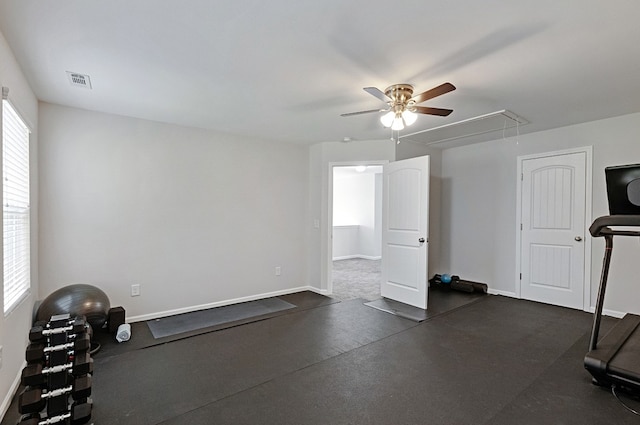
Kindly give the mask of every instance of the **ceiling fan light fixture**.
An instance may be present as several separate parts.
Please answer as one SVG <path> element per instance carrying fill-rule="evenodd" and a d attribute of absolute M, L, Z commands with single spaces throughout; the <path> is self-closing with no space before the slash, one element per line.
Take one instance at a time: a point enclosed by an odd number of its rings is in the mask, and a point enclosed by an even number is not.
<path fill-rule="evenodd" d="M 408 109 L 405 109 L 402 113 L 402 117 L 404 121 L 406 126 L 409 126 L 416 122 L 417 118 L 417 114 L 413 112 Z"/>
<path fill-rule="evenodd" d="M 416 105 L 444 94 L 456 89 L 455 86 L 447 82 L 414 96 L 414 87 L 409 84 L 396 84 L 388 87 L 384 92 L 376 87 L 364 87 L 365 91 L 383 102 L 387 104 L 387 109 L 373 109 L 343 114 L 341 116 L 350 116 L 380 112 L 386 112 L 380 118 L 382 125 L 395 131 L 400 131 L 416 122 L 417 118 L 417 114 L 423 114 L 441 116 L 447 116 L 454 110 L 448 109 L 419 106 Z"/>
<path fill-rule="evenodd" d="M 397 113 L 399 114 L 396 114 L 392 124 L 391 127 L 392 130 L 397 131 L 403 130 L 405 128 L 405 124 L 401 113 Z"/>
<path fill-rule="evenodd" d="M 380 117 L 380 120 L 383 126 L 388 128 L 392 126 L 394 122 L 396 116 L 394 111 L 390 111 Z"/>

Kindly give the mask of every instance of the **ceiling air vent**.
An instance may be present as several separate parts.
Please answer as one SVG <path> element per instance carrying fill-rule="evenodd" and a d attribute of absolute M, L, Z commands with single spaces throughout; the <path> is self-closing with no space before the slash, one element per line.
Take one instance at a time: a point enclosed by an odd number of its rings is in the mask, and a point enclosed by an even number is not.
<path fill-rule="evenodd" d="M 91 89 L 91 84 L 89 75 L 86 75 L 67 71 L 67 75 L 72 86 L 81 87 Z"/>

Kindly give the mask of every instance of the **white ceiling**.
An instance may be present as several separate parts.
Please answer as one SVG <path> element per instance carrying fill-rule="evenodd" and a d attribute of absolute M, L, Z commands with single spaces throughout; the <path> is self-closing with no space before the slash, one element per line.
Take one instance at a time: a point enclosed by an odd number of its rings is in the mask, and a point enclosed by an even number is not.
<path fill-rule="evenodd" d="M 636 0 L 456 0 L 452 1 L 410 0 L 381 1 L 377 0 L 237 0 L 233 1 L 191 0 L 80 1 L 0 0 L 0 28 L 40 101 L 255 137 L 306 144 L 350 138 L 357 140 L 386 139 L 391 131 L 382 128 L 375 114 L 343 118 L 341 114 L 385 105 L 361 89 L 367 85 L 383 89 L 394 83 L 411 83 L 419 93 L 449 80 L 458 90 L 426 102 L 422 105 L 455 109 L 449 117 L 422 116 L 405 132 L 415 132 L 503 109 L 510 110 L 531 122 L 519 130 L 524 133 L 640 111 L 640 2 Z M 93 90 L 70 86 L 66 70 L 90 75 Z"/>

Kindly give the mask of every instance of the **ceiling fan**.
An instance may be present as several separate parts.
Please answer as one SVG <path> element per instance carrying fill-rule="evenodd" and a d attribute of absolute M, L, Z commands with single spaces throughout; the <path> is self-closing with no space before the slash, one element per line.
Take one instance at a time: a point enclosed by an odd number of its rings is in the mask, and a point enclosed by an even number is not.
<path fill-rule="evenodd" d="M 344 117 L 377 112 L 388 112 L 379 118 L 383 125 L 397 131 L 402 130 L 406 126 L 413 124 L 417 118 L 417 113 L 441 116 L 447 116 L 454 110 L 419 106 L 416 105 L 456 89 L 451 83 L 447 82 L 417 95 L 413 96 L 414 87 L 409 84 L 397 84 L 387 87 L 384 92 L 375 87 L 365 87 L 364 90 L 387 104 L 387 109 L 374 109 L 356 112 L 341 114 Z"/>

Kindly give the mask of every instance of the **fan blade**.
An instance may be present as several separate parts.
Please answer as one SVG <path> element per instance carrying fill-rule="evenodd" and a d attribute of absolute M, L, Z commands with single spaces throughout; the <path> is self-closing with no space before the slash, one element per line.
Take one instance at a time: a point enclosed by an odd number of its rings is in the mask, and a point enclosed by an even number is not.
<path fill-rule="evenodd" d="M 346 117 L 351 116 L 365 114 L 377 112 L 382 112 L 386 110 L 382 109 L 374 109 L 372 110 L 359 111 L 357 112 L 347 113 L 341 114 L 342 117 Z"/>
<path fill-rule="evenodd" d="M 449 92 L 455 90 L 455 86 L 448 82 L 443 84 L 413 97 L 411 99 L 417 104 L 421 103 L 427 100 L 431 99 Z"/>
<path fill-rule="evenodd" d="M 375 87 L 366 87 L 362 89 L 364 90 L 375 97 L 386 103 L 387 102 L 391 101 L 392 99 L 390 98 L 383 92 L 379 89 Z"/>
<path fill-rule="evenodd" d="M 453 112 L 453 110 L 449 109 L 434 108 L 430 107 L 415 106 L 415 107 L 411 108 L 416 110 L 414 111 L 418 113 L 425 114 L 443 116 L 447 116 Z"/>

